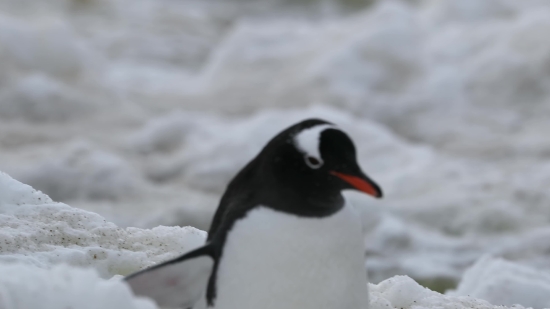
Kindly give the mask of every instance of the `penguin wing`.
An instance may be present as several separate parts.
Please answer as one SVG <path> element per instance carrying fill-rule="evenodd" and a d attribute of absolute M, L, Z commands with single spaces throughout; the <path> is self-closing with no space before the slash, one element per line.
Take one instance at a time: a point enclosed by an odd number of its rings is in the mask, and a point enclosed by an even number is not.
<path fill-rule="evenodd" d="M 200 300 L 206 290 L 207 285 L 214 263 L 213 252 L 210 246 L 206 245 L 174 259 L 127 276 L 124 280 L 129 284 L 135 295 L 149 297 L 155 300 L 157 304 L 163 307 L 174 307 L 191 308 Z"/>

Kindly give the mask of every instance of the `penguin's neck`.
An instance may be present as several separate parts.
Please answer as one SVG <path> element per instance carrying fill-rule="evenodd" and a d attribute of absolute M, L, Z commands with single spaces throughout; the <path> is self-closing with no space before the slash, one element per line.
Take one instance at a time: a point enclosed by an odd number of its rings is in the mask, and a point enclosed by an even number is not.
<path fill-rule="evenodd" d="M 262 186 L 262 190 L 258 196 L 257 205 L 263 205 L 272 209 L 301 217 L 325 217 L 333 215 L 344 207 L 345 201 L 340 192 L 320 192 L 316 194 L 311 194 L 307 192 L 300 192 L 294 188 L 282 187 L 276 187 Z"/>
<path fill-rule="evenodd" d="M 327 188 L 323 189 L 315 190 L 308 186 L 298 184 L 285 186 L 286 182 L 276 178 L 270 164 L 258 156 L 247 165 L 230 183 L 220 203 L 219 212 L 224 212 L 225 205 L 232 201 L 233 203 L 248 204 L 251 206 L 259 205 L 263 205 L 272 209 L 302 217 L 324 217 L 329 216 L 337 212 L 344 207 L 345 201 L 340 190 Z"/>

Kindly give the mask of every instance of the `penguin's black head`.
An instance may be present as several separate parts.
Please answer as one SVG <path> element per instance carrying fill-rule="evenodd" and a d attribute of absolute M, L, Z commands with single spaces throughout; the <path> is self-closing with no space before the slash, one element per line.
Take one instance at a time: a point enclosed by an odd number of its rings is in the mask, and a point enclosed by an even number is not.
<path fill-rule="evenodd" d="M 357 162 L 355 146 L 349 136 L 333 124 L 319 119 L 308 119 L 288 128 L 272 139 L 260 154 L 258 158 L 262 158 L 262 170 L 268 172 L 264 176 L 270 184 L 283 190 L 276 190 L 280 194 L 297 195 L 312 199 L 324 199 L 334 197 L 341 197 L 341 190 L 352 189 L 357 190 L 378 198 L 382 197 L 382 189 L 362 171 Z"/>

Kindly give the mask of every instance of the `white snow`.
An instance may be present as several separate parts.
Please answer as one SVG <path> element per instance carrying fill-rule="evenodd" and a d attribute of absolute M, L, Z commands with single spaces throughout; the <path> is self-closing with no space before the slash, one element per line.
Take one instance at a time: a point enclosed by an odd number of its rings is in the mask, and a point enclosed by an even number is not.
<path fill-rule="evenodd" d="M 166 227 L 160 226 L 150 230 L 143 230 L 136 228 L 120 228 L 94 213 L 85 211 L 52 201 L 47 195 L 15 180 L 0 171 L 0 274 L 0 309 L 62 308 L 128 308 L 143 309 L 156 308 L 153 302 L 134 298 L 129 287 L 119 281 L 119 275 L 126 275 L 182 254 L 201 245 L 205 239 L 205 232 L 189 227 Z M 117 278 L 110 281 L 104 280 L 113 276 Z"/>
<path fill-rule="evenodd" d="M 189 227 L 168 227 L 160 226 L 150 230 L 144 230 L 136 228 L 120 228 L 96 214 L 54 202 L 46 195 L 14 180 L 5 173 L 0 173 L 0 263 L 22 263 L 44 268 L 63 263 L 75 266 L 95 268 L 101 277 L 109 278 L 117 274 L 126 275 L 156 263 L 182 254 L 202 244 L 205 239 L 205 232 Z"/>
<path fill-rule="evenodd" d="M 447 292 L 448 295 L 459 296 L 469 296 L 487 300 L 493 304 L 498 305 L 510 306 L 514 304 L 519 303 L 525 306 L 536 308 L 550 308 L 550 273 L 545 272 L 541 272 L 536 269 L 517 264 L 498 258 L 494 258 L 490 256 L 485 256 L 480 259 L 470 268 L 465 272 L 464 276 L 456 290 Z"/>
<path fill-rule="evenodd" d="M 377 285 L 369 284 L 371 299 L 371 309 L 381 309 L 385 308 L 398 309 L 442 308 L 446 309 L 457 308 L 455 309 L 464 308 L 486 309 L 495 308 L 508 308 L 506 307 L 493 305 L 484 300 L 474 298 L 465 296 L 446 296 L 427 289 L 423 287 L 407 276 L 397 276 L 381 282 Z M 510 307 L 520 309 L 525 307 L 517 305 Z"/>
<path fill-rule="evenodd" d="M 71 308 L 88 309 L 96 308 L 113 309 L 156 309 L 154 302 L 148 299 L 139 299 L 134 297 L 129 287 L 118 280 L 112 280 L 108 281 L 100 278 L 92 269 L 81 269 L 62 264 L 56 266 L 51 269 L 45 269 L 19 264 L 0 264 L 0 305 L 2 309 L 48 309 Z"/>

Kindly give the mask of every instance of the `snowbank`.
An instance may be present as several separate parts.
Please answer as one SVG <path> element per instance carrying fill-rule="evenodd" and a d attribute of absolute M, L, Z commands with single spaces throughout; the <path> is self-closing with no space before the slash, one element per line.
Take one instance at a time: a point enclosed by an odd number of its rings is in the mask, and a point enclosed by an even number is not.
<path fill-rule="evenodd" d="M 81 269 L 62 264 L 49 269 L 44 269 L 18 264 L 0 264 L 0 309 L 51 309 L 68 308 L 91 309 L 95 308 L 114 309 L 156 309 L 157 307 L 151 300 L 135 298 L 128 286 L 117 280 L 108 281 L 100 278 L 95 271 L 88 269 Z"/>
<path fill-rule="evenodd" d="M 117 274 L 125 275 L 184 253 L 202 244 L 205 238 L 205 232 L 189 227 L 166 227 L 160 226 L 150 230 L 131 228 L 122 229 L 107 221 L 97 214 L 74 208 L 64 204 L 54 202 L 46 195 L 14 180 L 5 173 L 0 173 L 0 263 L 21 263 L 33 265 L 42 268 L 50 268 L 54 265 L 65 264 L 82 267 L 94 267 L 102 278 L 109 278 Z"/>
<path fill-rule="evenodd" d="M 59 265 L 49 270 L 23 265 L 0 265 L 0 270 L 3 275 L 0 279 L 0 309 L 35 309 L 40 308 L 49 309 L 70 307 L 87 309 L 91 308 L 150 309 L 157 308 L 151 301 L 134 297 L 128 287 L 117 279 L 107 281 L 98 277 L 94 271 L 75 268 L 65 265 Z M 482 309 L 502 309 L 507 307 L 492 305 L 486 301 L 465 296 L 458 297 L 442 295 L 422 287 L 413 280 L 406 276 L 397 276 L 384 281 L 377 285 L 369 284 L 371 309 L 411 309 L 415 308 Z M 520 309 L 525 307 L 516 305 L 510 308 Z M 34 297 L 28 297 L 30 292 Z"/>
<path fill-rule="evenodd" d="M 106 281 L 105 279 L 118 275 L 125 275 L 179 255 L 201 245 L 206 237 L 205 232 L 189 227 L 166 227 L 160 226 L 150 230 L 144 230 L 136 228 L 120 228 L 104 219 L 99 215 L 52 201 L 47 195 L 15 180 L 0 171 L 0 274 L 0 308 L 7 309 L 58 308 L 62 307 L 85 308 L 119 308 L 152 309 L 157 307 L 150 301 L 135 298 L 128 287 L 117 279 Z"/>
<path fill-rule="evenodd" d="M 397 276 L 386 280 L 377 285 L 369 284 L 371 303 L 371 309 L 405 309 L 436 308 L 453 309 L 472 308 L 476 309 L 507 308 L 505 307 L 493 305 L 484 300 L 464 296 L 456 297 L 445 296 L 430 290 L 423 287 L 407 276 Z M 525 307 L 518 305 L 510 307 L 520 309 Z"/>
<path fill-rule="evenodd" d="M 541 308 L 550 308 L 550 273 L 510 262 L 502 259 L 485 256 L 477 261 L 474 265 L 465 272 L 464 276 L 456 290 L 447 292 L 447 295 L 458 296 L 469 296 L 486 300 L 494 304 L 508 306 L 519 303 L 526 307 Z"/>

